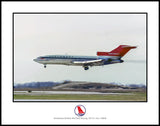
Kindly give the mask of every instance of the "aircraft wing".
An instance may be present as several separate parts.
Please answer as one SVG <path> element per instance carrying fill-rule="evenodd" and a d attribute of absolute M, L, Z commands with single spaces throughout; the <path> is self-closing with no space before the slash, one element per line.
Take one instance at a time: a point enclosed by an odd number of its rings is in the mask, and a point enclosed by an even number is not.
<path fill-rule="evenodd" d="M 103 59 L 96 59 L 98 60 L 93 60 L 79 61 L 73 61 L 73 64 L 82 65 L 82 66 L 89 65 L 87 66 L 97 65 L 103 63 Z"/>

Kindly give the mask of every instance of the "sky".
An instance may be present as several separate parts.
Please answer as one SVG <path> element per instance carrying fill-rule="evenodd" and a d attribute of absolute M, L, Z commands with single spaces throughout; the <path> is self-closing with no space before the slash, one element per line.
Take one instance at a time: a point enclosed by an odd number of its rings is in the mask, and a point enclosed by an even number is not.
<path fill-rule="evenodd" d="M 21 83 L 39 81 L 62 81 L 66 80 L 79 81 L 86 81 L 108 83 L 114 82 L 124 84 L 146 84 L 146 14 L 14 14 L 14 83 Z M 126 45 L 137 46 L 137 48 L 130 51 L 122 58 L 125 62 L 116 64 L 101 66 L 90 67 L 90 69 L 86 71 L 80 66 L 51 65 L 47 65 L 46 70 L 41 63 L 40 65 L 32 60 L 38 56 L 49 55 L 73 55 L 96 56 L 96 51 L 110 51 L 119 46 L 120 45 Z"/>

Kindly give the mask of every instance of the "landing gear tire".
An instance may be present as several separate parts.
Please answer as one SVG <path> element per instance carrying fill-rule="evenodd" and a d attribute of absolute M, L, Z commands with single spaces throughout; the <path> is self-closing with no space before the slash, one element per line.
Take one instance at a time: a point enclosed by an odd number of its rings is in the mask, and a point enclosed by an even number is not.
<path fill-rule="evenodd" d="M 46 65 L 44 65 L 44 68 L 46 68 Z"/>
<path fill-rule="evenodd" d="M 89 68 L 90 67 L 86 66 L 85 65 L 84 70 L 88 70 Z"/>

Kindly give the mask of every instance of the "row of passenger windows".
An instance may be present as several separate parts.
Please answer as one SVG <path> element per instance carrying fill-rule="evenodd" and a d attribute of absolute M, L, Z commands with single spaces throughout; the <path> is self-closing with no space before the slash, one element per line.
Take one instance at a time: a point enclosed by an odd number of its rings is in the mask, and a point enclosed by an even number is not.
<path fill-rule="evenodd" d="M 40 58 L 74 58 L 74 59 L 78 58 L 78 59 L 91 58 L 89 57 L 84 57 L 86 56 L 81 57 L 77 56 L 45 56 Z"/>
<path fill-rule="evenodd" d="M 76 57 L 68 56 L 51 56 L 47 57 L 43 57 L 46 58 L 74 58 Z"/>

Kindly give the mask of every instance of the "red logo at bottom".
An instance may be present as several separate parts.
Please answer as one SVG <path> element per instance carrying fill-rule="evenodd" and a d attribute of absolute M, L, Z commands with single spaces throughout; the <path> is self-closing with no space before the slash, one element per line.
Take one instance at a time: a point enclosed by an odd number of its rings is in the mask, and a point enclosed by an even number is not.
<path fill-rule="evenodd" d="M 83 116 L 86 112 L 86 108 L 82 105 L 77 105 L 74 110 L 75 114 L 78 116 Z"/>

